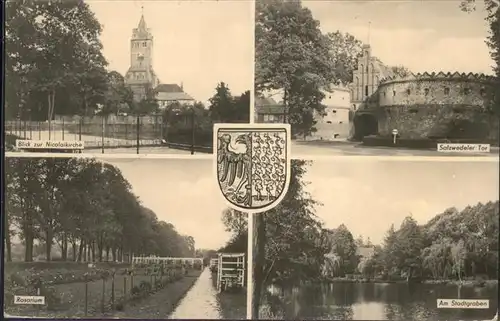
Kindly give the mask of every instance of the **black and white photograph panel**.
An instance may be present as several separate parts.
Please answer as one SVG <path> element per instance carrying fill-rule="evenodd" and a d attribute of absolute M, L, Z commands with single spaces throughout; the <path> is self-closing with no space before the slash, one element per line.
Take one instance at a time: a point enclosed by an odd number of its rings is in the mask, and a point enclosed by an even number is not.
<path fill-rule="evenodd" d="M 293 161 L 291 181 L 287 196 L 277 208 L 254 217 L 253 230 L 253 280 L 252 319 L 317 320 L 490 320 L 498 316 L 499 170 L 498 162 L 480 162 L 467 159 L 447 158 L 443 161 L 396 161 L 388 157 L 383 160 L 342 158 L 334 161 Z"/>
<path fill-rule="evenodd" d="M 151 159 L 123 159 L 63 158 L 11 157 L 6 159 L 6 227 L 4 267 L 4 316 L 16 317 L 61 318 L 206 319 L 245 319 L 247 312 L 247 216 L 226 207 L 214 182 L 211 160 Z"/>
<path fill-rule="evenodd" d="M 500 4 L 498 0 L 416 1 L 317 1 L 257 0 L 255 19 L 255 88 L 254 121 L 261 123 L 291 123 L 294 138 L 293 154 L 298 157 L 313 155 L 375 155 L 432 156 L 461 155 L 498 157 L 500 89 L 498 12 Z"/>
<path fill-rule="evenodd" d="M 72 150 L 91 153 L 166 154 L 212 153 L 212 123 L 248 123 L 250 116 L 250 90 L 253 86 L 254 6 L 252 1 L 147 1 L 125 0 L 110 1 L 92 0 L 72 0 L 68 1 L 7 1 L 6 6 L 6 60 L 5 119 L 6 151 L 59 151 Z"/>

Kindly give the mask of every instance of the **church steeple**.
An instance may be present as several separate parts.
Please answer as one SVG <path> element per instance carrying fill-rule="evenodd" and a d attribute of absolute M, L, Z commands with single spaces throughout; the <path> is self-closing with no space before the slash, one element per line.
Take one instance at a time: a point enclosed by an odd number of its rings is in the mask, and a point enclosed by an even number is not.
<path fill-rule="evenodd" d="M 147 33 L 147 27 L 144 16 L 142 13 L 138 27 L 138 30 L 141 31 L 146 31 Z"/>
<path fill-rule="evenodd" d="M 141 17 L 137 28 L 134 29 L 133 35 L 135 38 L 144 39 L 152 39 L 152 36 L 149 30 L 148 30 L 143 11 L 141 13 Z M 141 6 L 142 10 L 144 9 Z"/>
<path fill-rule="evenodd" d="M 145 7 L 141 6 L 141 17 L 137 28 L 139 32 L 146 32 L 147 34 L 147 27 L 144 16 L 144 8 Z"/>
<path fill-rule="evenodd" d="M 148 30 L 143 11 L 141 15 L 137 28 L 133 28 L 132 37 L 130 43 L 130 67 L 126 75 L 126 83 L 131 86 L 135 99 L 138 100 L 144 98 L 146 87 L 156 87 L 158 83 L 158 80 L 154 71 L 153 70 L 153 36 L 149 28 Z"/>

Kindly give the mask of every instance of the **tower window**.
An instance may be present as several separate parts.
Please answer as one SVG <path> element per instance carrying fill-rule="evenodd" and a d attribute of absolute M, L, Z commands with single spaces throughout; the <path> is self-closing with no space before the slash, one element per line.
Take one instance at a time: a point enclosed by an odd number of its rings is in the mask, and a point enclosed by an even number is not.
<path fill-rule="evenodd" d="M 383 92 L 383 96 L 386 97 L 386 92 Z"/>
<path fill-rule="evenodd" d="M 396 92 L 397 91 L 393 90 L 393 96 L 396 96 Z"/>
<path fill-rule="evenodd" d="M 470 92 L 470 88 L 464 88 L 463 91 L 465 95 L 468 95 Z"/>
<path fill-rule="evenodd" d="M 485 96 L 486 92 L 484 88 L 481 88 L 480 90 L 480 94 L 481 96 Z"/>
<path fill-rule="evenodd" d="M 411 94 L 411 90 L 409 89 L 408 88 L 406 92 L 408 96 L 409 95 Z"/>
<path fill-rule="evenodd" d="M 366 71 L 368 74 L 369 71 L 368 64 L 366 67 Z"/>
<path fill-rule="evenodd" d="M 429 94 L 429 88 L 425 88 L 424 91 L 425 96 L 428 96 Z"/>
<path fill-rule="evenodd" d="M 365 96 L 368 96 L 368 87 L 366 84 L 365 89 Z"/>
<path fill-rule="evenodd" d="M 444 89 L 444 93 L 445 95 L 449 95 L 450 91 L 450 88 L 446 87 Z"/>
<path fill-rule="evenodd" d="M 142 43 L 144 48 L 145 47 L 147 46 L 147 43 L 145 42 Z"/>

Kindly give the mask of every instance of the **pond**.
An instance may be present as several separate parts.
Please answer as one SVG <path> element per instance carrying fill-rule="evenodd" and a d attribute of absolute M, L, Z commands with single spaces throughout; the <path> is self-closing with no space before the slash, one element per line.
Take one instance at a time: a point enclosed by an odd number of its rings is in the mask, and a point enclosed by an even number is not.
<path fill-rule="evenodd" d="M 261 310 L 276 318 L 291 320 L 292 319 L 317 319 L 370 320 L 442 320 L 446 319 L 463 320 L 491 320 L 497 312 L 498 304 L 498 285 L 479 287 L 451 285 L 407 284 L 358 283 L 331 283 L 319 285 L 287 288 L 270 287 L 267 296 L 266 301 Z M 437 299 L 489 299 L 489 309 L 437 309 Z M 266 318 L 262 314 L 259 318 Z"/>

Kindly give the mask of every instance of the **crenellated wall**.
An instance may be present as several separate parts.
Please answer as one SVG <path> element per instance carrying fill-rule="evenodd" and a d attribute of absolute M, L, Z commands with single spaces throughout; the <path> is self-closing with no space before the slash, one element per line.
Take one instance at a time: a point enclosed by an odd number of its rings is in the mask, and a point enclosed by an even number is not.
<path fill-rule="evenodd" d="M 481 107 L 493 98 L 494 90 L 494 78 L 475 74 L 446 74 L 442 73 L 436 74 L 421 74 L 413 75 L 404 78 L 396 77 L 383 80 L 378 88 L 379 102 L 379 107 L 399 105 L 406 105 L 463 104 Z"/>
<path fill-rule="evenodd" d="M 390 135 L 393 129 L 397 129 L 401 137 L 410 138 L 437 137 L 448 137 L 452 131 L 453 137 L 458 136 L 462 138 L 490 138 L 494 139 L 498 137 L 498 120 L 485 111 L 486 107 L 493 98 L 495 88 L 494 78 L 480 74 L 439 73 L 435 74 L 411 74 L 407 77 L 394 77 L 383 80 L 380 85 L 376 94 L 378 114 L 378 134 L 383 136 Z"/>

